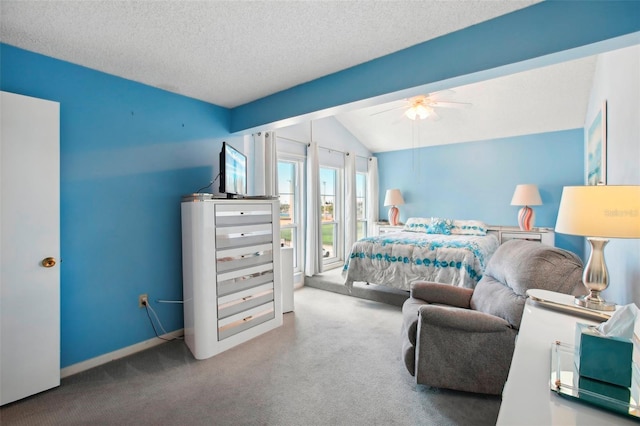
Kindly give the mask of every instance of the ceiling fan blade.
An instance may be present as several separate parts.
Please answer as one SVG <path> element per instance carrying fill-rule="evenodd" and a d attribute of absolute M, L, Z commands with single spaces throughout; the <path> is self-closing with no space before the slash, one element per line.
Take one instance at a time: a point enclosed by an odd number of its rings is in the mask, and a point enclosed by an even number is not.
<path fill-rule="evenodd" d="M 399 106 L 387 109 L 370 114 L 370 116 L 373 116 L 387 112 L 399 109 L 406 108 L 406 106 L 402 105 L 404 106 Z"/>
<path fill-rule="evenodd" d="M 442 118 L 434 111 L 431 111 L 427 119 L 431 121 L 438 121 Z"/>
<path fill-rule="evenodd" d="M 473 105 L 470 103 L 459 102 L 447 101 L 435 101 L 429 104 L 433 107 L 456 108 L 469 108 Z"/>
<path fill-rule="evenodd" d="M 450 89 L 444 89 L 442 90 L 430 93 L 426 96 L 431 97 L 442 97 L 443 95 L 447 96 L 451 96 L 456 94 L 456 92 L 454 90 Z"/>
<path fill-rule="evenodd" d="M 404 123 L 407 121 L 407 118 L 403 116 L 404 117 L 399 118 L 395 120 L 390 124 L 393 126 L 395 126 L 399 124 Z"/>

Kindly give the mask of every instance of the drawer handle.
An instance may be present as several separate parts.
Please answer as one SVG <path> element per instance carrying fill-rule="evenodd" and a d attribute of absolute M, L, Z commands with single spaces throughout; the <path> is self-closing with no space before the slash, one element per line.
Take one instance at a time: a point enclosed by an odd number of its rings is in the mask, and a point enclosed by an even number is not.
<path fill-rule="evenodd" d="M 242 297 L 244 298 L 241 300 L 245 301 L 250 299 L 254 296 L 249 295 L 251 296 Z"/>
<path fill-rule="evenodd" d="M 252 314 L 251 316 L 249 316 L 243 319 L 243 321 L 248 321 L 252 319 L 253 318 Z"/>

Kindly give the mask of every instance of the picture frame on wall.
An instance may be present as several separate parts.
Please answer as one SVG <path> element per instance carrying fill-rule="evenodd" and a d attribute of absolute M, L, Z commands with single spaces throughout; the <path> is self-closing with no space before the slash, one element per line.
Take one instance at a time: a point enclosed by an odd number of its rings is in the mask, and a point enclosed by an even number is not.
<path fill-rule="evenodd" d="M 606 141 L 607 131 L 607 102 L 603 101 L 600 109 L 586 132 L 586 181 L 587 185 L 606 185 L 606 177 L 607 173 L 606 151 L 607 145 Z"/>

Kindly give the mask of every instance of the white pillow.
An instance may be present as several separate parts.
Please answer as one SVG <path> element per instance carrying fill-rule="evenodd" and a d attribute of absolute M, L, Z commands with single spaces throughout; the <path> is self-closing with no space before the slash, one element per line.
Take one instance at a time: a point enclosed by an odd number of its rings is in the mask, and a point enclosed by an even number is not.
<path fill-rule="evenodd" d="M 487 235 L 487 225 L 483 222 L 476 220 L 453 220 L 453 226 L 451 229 L 451 234 L 460 235 L 472 235 L 483 236 Z"/>
<path fill-rule="evenodd" d="M 403 229 L 404 231 L 415 232 L 427 233 L 428 228 L 431 223 L 431 218 L 408 218 L 405 224 Z"/>
<path fill-rule="evenodd" d="M 403 231 L 418 232 L 432 234 L 436 234 L 451 235 L 452 220 L 435 217 L 429 218 L 409 218 L 405 224 Z"/>

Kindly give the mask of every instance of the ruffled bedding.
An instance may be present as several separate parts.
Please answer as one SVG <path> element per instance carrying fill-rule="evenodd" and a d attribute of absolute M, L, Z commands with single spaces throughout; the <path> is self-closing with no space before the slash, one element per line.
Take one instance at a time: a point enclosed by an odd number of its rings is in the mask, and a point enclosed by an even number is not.
<path fill-rule="evenodd" d="M 420 280 L 443 283 L 472 289 L 480 279 L 488 261 L 499 245 L 498 239 L 493 235 L 454 235 L 432 234 L 405 231 L 364 238 L 354 244 L 343 268 L 342 274 L 345 279 L 345 285 L 351 288 L 354 282 L 363 282 L 387 286 L 408 291 L 412 282 Z"/>

